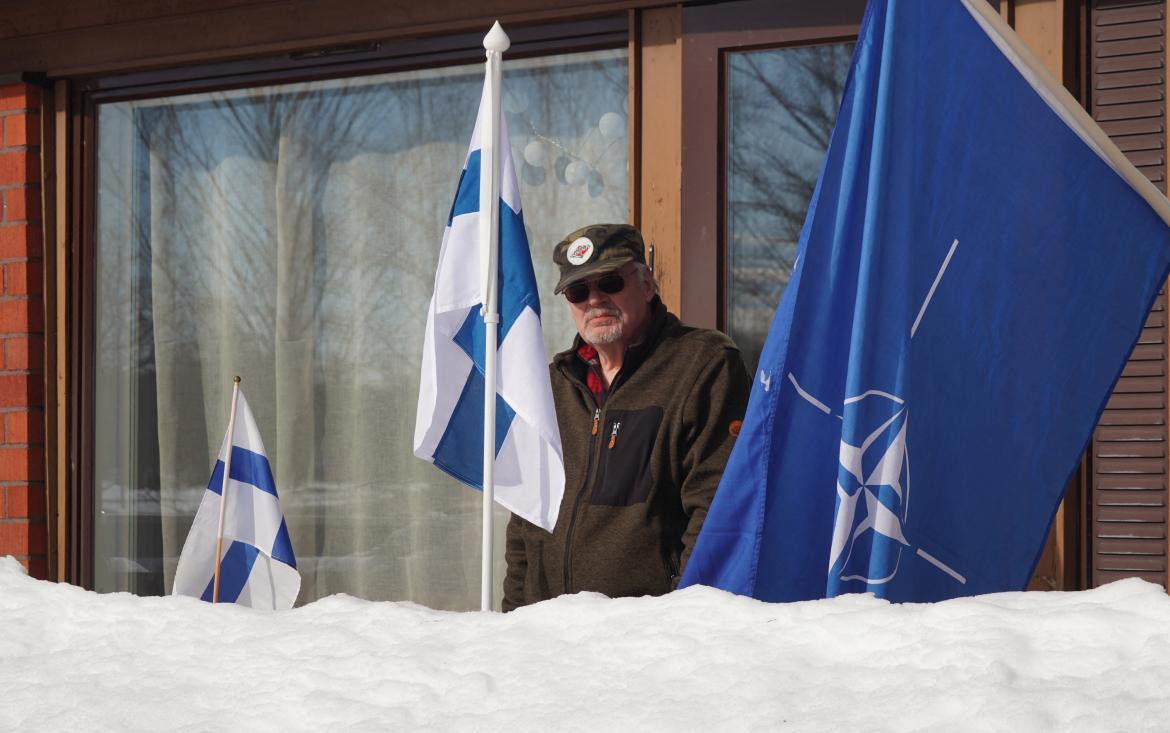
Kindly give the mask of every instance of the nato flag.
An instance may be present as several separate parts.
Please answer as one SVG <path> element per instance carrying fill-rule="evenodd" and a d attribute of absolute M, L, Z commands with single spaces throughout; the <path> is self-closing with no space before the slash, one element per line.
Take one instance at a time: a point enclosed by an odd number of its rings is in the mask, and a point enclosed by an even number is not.
<path fill-rule="evenodd" d="M 1170 203 L 1139 174 L 1061 86 L 1052 79 L 984 0 L 871 0 L 863 21 L 836 127 L 801 235 L 797 262 L 766 341 L 743 429 L 682 580 L 776 602 L 867 591 L 894 601 L 926 601 L 1025 587 L 1059 501 L 1168 270 Z"/>

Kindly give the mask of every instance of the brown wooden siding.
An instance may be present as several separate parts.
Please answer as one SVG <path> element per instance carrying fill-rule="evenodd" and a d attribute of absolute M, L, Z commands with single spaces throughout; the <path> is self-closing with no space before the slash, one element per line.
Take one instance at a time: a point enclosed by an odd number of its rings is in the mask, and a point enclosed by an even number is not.
<path fill-rule="evenodd" d="M 465 32 L 483 33 L 497 19 L 510 31 L 528 24 L 556 22 L 625 14 L 630 9 L 673 4 L 668 0 L 437 0 L 431 3 L 407 0 L 118 0 L 0 0 L 0 75 L 39 71 L 54 79 L 271 56 L 311 50 L 337 50 L 369 42 L 379 43 L 392 53 L 399 41 Z"/>
<path fill-rule="evenodd" d="M 1088 501 L 1089 531 L 1088 583 L 1094 587 L 1120 578 L 1139 577 L 1167 587 L 1167 301 L 1164 289 L 1149 315 L 1140 338 L 1105 409 L 1091 442 Z M 1133 163 L 1165 193 L 1166 189 L 1166 0 L 1093 0 L 1088 17 L 1089 111 Z"/>

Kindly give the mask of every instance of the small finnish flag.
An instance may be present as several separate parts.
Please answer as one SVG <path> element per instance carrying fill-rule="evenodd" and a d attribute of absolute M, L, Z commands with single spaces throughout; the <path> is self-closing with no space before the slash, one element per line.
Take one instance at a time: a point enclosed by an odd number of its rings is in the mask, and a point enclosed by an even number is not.
<path fill-rule="evenodd" d="M 539 301 L 506 126 L 501 116 L 497 151 L 500 167 L 499 232 L 498 268 L 499 310 L 494 481 L 495 499 L 514 513 L 546 529 L 553 529 L 564 489 L 563 458 L 541 328 Z M 444 235 L 426 329 L 413 452 L 473 488 L 483 488 L 485 329 L 481 308 L 483 302 L 479 219 L 481 215 L 481 146 L 489 108 L 486 83 L 471 144 Z"/>
<path fill-rule="evenodd" d="M 270 465 L 259 431 L 244 395 L 240 389 L 233 435 L 226 435 L 210 480 L 181 553 L 175 576 L 173 593 L 212 601 L 214 579 L 214 562 L 224 470 L 229 448 L 231 452 L 231 473 L 227 482 L 218 601 L 268 609 L 287 609 L 292 607 L 299 593 L 301 581 Z"/>

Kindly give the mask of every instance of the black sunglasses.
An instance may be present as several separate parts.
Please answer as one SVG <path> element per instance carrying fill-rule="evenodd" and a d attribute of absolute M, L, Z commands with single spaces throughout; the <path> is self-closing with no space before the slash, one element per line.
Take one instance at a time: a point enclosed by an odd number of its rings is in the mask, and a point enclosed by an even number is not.
<path fill-rule="evenodd" d="M 609 294 L 615 294 L 621 292 L 625 286 L 625 278 L 619 273 L 614 273 L 603 276 L 595 281 L 596 288 L 602 293 Z M 589 296 L 591 287 L 589 282 L 577 282 L 567 287 L 564 291 L 564 295 L 569 303 L 578 304 L 586 300 Z"/>

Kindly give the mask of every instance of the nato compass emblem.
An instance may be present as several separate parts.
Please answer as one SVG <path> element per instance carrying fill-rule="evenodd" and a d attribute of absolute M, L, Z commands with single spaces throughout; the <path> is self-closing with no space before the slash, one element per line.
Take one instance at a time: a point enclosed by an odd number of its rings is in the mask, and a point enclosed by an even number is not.
<path fill-rule="evenodd" d="M 908 440 L 908 408 L 903 398 L 874 388 L 844 399 L 839 415 L 800 385 L 791 371 L 788 380 L 801 398 L 828 416 L 842 421 L 836 488 L 835 516 L 828 563 L 828 578 L 830 586 L 848 582 L 860 582 L 870 586 L 887 584 L 895 578 L 905 553 L 911 551 L 960 583 L 966 584 L 965 577 L 921 547 L 916 547 L 907 536 L 911 488 Z M 910 329 L 911 341 L 959 243 L 956 238 L 951 246 Z M 768 388 L 771 378 L 761 371 L 759 380 Z"/>
<path fill-rule="evenodd" d="M 836 512 L 829 564 L 831 574 L 835 574 L 843 581 L 864 581 L 867 585 L 886 583 L 896 575 L 903 549 L 910 545 L 904 534 L 903 525 L 908 517 L 910 481 L 906 441 L 907 427 L 907 410 L 903 400 L 887 393 L 873 390 L 845 400 L 843 419 L 846 429 L 857 434 L 856 446 L 843 436 L 840 446 Z"/>

